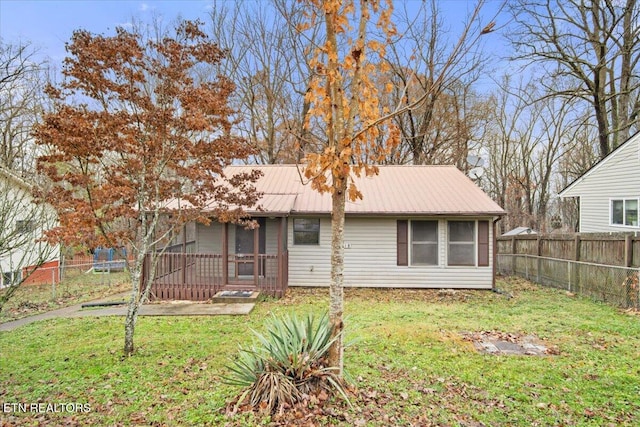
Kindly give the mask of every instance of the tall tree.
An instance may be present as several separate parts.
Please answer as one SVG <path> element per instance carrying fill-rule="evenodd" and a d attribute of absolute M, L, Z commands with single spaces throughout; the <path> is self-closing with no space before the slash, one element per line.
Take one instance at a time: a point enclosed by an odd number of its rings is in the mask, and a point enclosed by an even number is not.
<path fill-rule="evenodd" d="M 117 28 L 115 36 L 94 35 L 82 30 L 75 31 L 67 48 L 69 55 L 65 60 L 62 72 L 65 78 L 59 87 L 49 87 L 48 92 L 55 104 L 55 109 L 34 132 L 39 143 L 50 148 L 50 154 L 39 158 L 39 167 L 54 183 L 52 190 L 42 196 L 56 208 L 61 224 L 49 232 L 50 240 L 90 246 L 126 247 L 133 260 L 129 265 L 132 287 L 125 323 L 124 355 L 131 355 L 134 350 L 134 333 L 139 308 L 148 298 L 158 256 L 164 244 L 188 221 L 210 221 L 202 210 L 206 208 L 221 221 L 238 220 L 243 214 L 241 207 L 256 203 L 257 195 L 251 183 L 259 177 L 258 172 L 227 177 L 222 169 L 236 159 L 247 157 L 251 153 L 243 139 L 233 136 L 229 117 L 234 113 L 227 104 L 234 85 L 222 75 L 214 79 L 199 79 L 199 69 L 216 65 L 224 54 L 202 31 L 198 22 L 185 21 L 178 25 L 173 36 L 166 35 L 159 39 L 143 37 L 140 33 Z M 150 265 L 150 277 L 141 275 L 146 257 Z"/>
<path fill-rule="evenodd" d="M 44 72 L 46 64 L 38 62 L 35 56 L 36 51 L 31 45 L 23 43 L 13 44 L 0 39 L 0 165 L 16 173 L 20 176 L 26 176 L 33 173 L 35 166 L 35 154 L 36 150 L 31 135 L 32 126 L 37 123 L 42 114 L 45 104 L 43 91 L 45 84 Z"/>
<path fill-rule="evenodd" d="M 581 126 L 583 117 L 575 117 L 574 101 L 541 96 L 535 81 L 521 79 L 515 82 L 506 75 L 500 83 L 500 88 L 492 97 L 494 104 L 491 122 L 493 126 L 487 138 L 492 142 L 485 147 L 489 158 L 488 173 L 485 181 L 489 194 L 508 212 L 501 224 L 503 231 L 520 226 L 526 226 L 545 231 L 549 223 L 548 213 L 552 188 L 558 161 L 575 147 L 575 129 Z"/>
<path fill-rule="evenodd" d="M 295 29 L 304 18 L 302 5 L 298 2 L 274 0 L 260 3 L 248 1 L 229 4 L 215 4 L 210 13 L 213 36 L 228 53 L 220 64 L 220 71 L 235 82 L 237 89 L 231 99 L 231 103 L 239 111 L 238 131 L 257 151 L 250 161 L 267 164 L 280 163 L 292 163 L 301 160 L 296 146 L 300 143 L 298 135 L 302 134 L 303 119 L 310 106 L 304 96 L 309 86 L 312 72 L 309 68 L 308 60 L 311 53 L 308 47 L 317 35 L 312 31 L 308 32 L 309 40 L 301 39 Z M 274 13 L 274 8 L 281 13 Z M 273 6 L 270 10 L 266 5 Z"/>
<path fill-rule="evenodd" d="M 344 303 L 343 294 L 345 204 L 347 199 L 354 200 L 362 197 L 354 183 L 352 174 L 369 176 L 378 172 L 376 167 L 358 160 L 364 157 L 374 159 L 378 153 L 369 152 L 381 148 L 371 143 L 378 137 L 379 128 L 375 125 L 380 116 L 376 87 L 370 76 L 375 74 L 374 56 L 384 57 L 385 44 L 368 39 L 367 31 L 373 16 L 378 15 L 377 27 L 390 37 L 394 30 L 390 20 L 391 4 L 381 11 L 379 1 L 360 0 L 356 6 L 353 1 L 327 0 L 309 0 L 311 23 L 322 18 L 327 39 L 317 50 L 310 67 L 317 72 L 306 99 L 312 103 L 306 126 L 312 125 L 311 116 L 315 117 L 323 124 L 326 131 L 326 145 L 321 152 L 306 154 L 305 177 L 311 180 L 312 187 L 318 191 L 331 193 L 332 201 L 331 230 L 331 273 L 329 314 L 334 336 L 342 336 Z M 339 338 L 331 347 L 329 353 L 329 364 L 343 371 L 343 343 Z M 398 142 L 397 132 L 393 132 L 388 138 L 388 145 L 392 146 Z M 356 15 L 355 29 L 352 29 L 348 20 L 351 15 Z M 351 36 L 351 42 L 342 50 L 346 36 Z"/>
<path fill-rule="evenodd" d="M 477 115 L 479 101 L 472 87 L 488 67 L 493 56 L 471 38 L 466 38 L 463 43 L 454 43 L 451 39 L 454 35 L 449 22 L 445 21 L 440 1 L 428 0 L 419 4 L 405 3 L 393 13 L 402 29 L 402 38 L 389 46 L 386 60 L 390 67 L 390 77 L 395 89 L 391 95 L 393 105 L 414 103 L 416 99 L 427 96 L 419 108 L 412 109 L 394 118 L 394 122 L 401 129 L 403 152 L 408 154 L 406 161 L 416 164 L 456 164 L 463 169 L 470 141 L 480 136 L 474 135 L 481 120 Z M 457 50 L 456 56 L 451 56 L 453 49 Z M 493 26 L 486 31 L 493 31 Z"/>
<path fill-rule="evenodd" d="M 0 271 L 5 277 L 6 288 L 0 297 L 0 310 L 35 269 L 55 255 L 54 247 L 39 241 L 42 236 L 42 230 L 54 226 L 54 216 L 51 209 L 44 204 L 35 204 L 32 197 L 32 187 L 37 180 L 34 174 L 36 153 L 37 151 L 31 133 L 33 127 L 40 119 L 45 107 L 44 94 L 46 64 L 37 60 L 36 55 L 37 51 L 29 43 L 11 43 L 0 39 L 0 225 Z"/>
<path fill-rule="evenodd" d="M 638 130 L 640 117 L 640 6 L 637 0 L 551 0 L 544 2 L 537 0 L 516 0 L 509 3 L 515 26 L 508 34 L 516 50 L 514 57 L 533 67 L 541 68 L 539 83 L 545 90 L 545 96 L 563 97 L 582 100 L 588 105 L 597 124 L 600 158 L 604 157 L 626 139 L 632 131 Z M 567 77 L 568 85 L 555 86 L 559 77 Z"/>
<path fill-rule="evenodd" d="M 409 104 L 395 106 L 391 109 L 380 105 L 379 98 L 380 91 L 374 77 L 389 71 L 388 64 L 383 60 L 388 46 L 396 35 L 396 30 L 391 20 L 393 5 L 391 0 L 387 0 L 383 7 L 378 0 L 343 1 L 339 0 L 308 0 L 309 26 L 299 28 L 303 31 L 317 22 L 322 22 L 326 40 L 316 48 L 314 57 L 310 64 L 315 73 L 306 99 L 312 104 L 305 122 L 307 128 L 320 127 L 325 131 L 325 142 L 321 151 L 307 154 L 304 174 L 315 190 L 331 194 L 332 203 L 331 226 L 331 269 L 329 314 L 334 336 L 341 336 L 343 326 L 344 297 L 343 292 L 345 203 L 362 197 L 354 181 L 355 177 L 375 175 L 378 171 L 375 164 L 384 159 L 399 142 L 399 131 L 391 119 L 424 103 L 435 86 L 454 65 L 470 39 L 477 41 L 482 27 L 472 35 L 471 27 L 476 21 L 481 3 L 476 8 L 432 85 L 428 86 L 425 94 Z M 328 361 L 341 372 L 343 368 L 343 342 L 338 338 L 330 348 Z M 394 85 L 390 81 L 382 90 L 391 93 Z M 377 30 L 377 37 L 372 33 Z"/>

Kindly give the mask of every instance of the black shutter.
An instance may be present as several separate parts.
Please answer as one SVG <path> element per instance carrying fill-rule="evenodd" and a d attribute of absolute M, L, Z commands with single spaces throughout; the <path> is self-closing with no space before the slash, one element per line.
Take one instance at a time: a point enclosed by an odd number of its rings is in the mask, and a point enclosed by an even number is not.
<path fill-rule="evenodd" d="M 397 266 L 408 266 L 408 220 L 397 220 Z"/>

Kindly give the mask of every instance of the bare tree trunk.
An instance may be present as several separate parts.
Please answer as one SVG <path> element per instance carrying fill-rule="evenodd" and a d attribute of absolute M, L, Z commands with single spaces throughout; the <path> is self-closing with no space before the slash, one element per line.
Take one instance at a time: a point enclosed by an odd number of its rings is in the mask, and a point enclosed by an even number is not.
<path fill-rule="evenodd" d="M 332 327 L 332 337 L 339 336 L 329 350 L 329 365 L 338 368 L 340 377 L 343 371 L 343 341 L 342 332 L 344 328 L 343 320 L 344 302 L 344 294 L 343 290 L 344 276 L 344 226 L 345 222 L 346 180 L 342 179 L 339 183 L 334 184 L 334 192 L 332 196 L 332 205 L 333 207 L 331 221 L 332 238 L 331 243 L 331 271 L 330 294 L 329 321 Z"/>
<path fill-rule="evenodd" d="M 125 320 L 125 328 L 124 351 L 124 356 L 128 357 L 132 355 L 134 351 L 134 340 L 135 326 L 137 319 L 138 310 L 137 303 L 133 300 L 136 298 L 132 295 L 129 303 L 127 312 Z"/>
<path fill-rule="evenodd" d="M 135 330 L 139 309 L 142 303 L 141 294 L 140 294 L 142 274 L 142 266 L 137 258 L 135 264 L 131 272 L 131 277 L 132 287 L 130 299 L 128 304 L 125 322 L 124 355 L 126 357 L 131 356 L 134 351 L 134 338 Z"/>
<path fill-rule="evenodd" d="M 631 92 L 633 89 L 633 85 L 632 81 L 634 72 L 632 65 L 635 56 L 634 51 L 634 46 L 637 35 L 637 31 L 633 31 L 634 10 L 636 10 L 636 0 L 627 0 L 625 6 L 623 17 L 623 29 L 622 36 L 623 42 L 621 55 L 620 82 L 620 105 L 624 110 L 621 114 L 621 122 L 619 125 L 619 141 L 614 142 L 621 143 L 628 139 L 630 134 L 630 128 L 634 121 L 634 111 L 635 107 L 632 103 L 631 98 Z"/>

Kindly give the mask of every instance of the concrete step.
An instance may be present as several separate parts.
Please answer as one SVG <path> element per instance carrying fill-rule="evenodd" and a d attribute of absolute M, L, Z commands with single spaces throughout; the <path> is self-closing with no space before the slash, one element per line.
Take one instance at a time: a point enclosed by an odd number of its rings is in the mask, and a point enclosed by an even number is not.
<path fill-rule="evenodd" d="M 212 299 L 212 303 L 223 303 L 227 304 L 240 303 L 240 304 L 253 303 L 257 302 L 258 297 L 261 293 L 259 291 L 243 290 L 224 290 L 216 293 Z"/>

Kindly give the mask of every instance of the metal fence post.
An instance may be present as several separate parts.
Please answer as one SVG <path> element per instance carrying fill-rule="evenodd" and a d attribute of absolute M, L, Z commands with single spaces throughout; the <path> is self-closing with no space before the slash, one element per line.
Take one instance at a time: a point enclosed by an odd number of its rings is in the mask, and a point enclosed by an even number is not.
<path fill-rule="evenodd" d="M 538 234 L 537 237 L 537 258 L 536 262 L 537 276 L 537 283 L 541 283 L 541 278 L 542 276 L 541 271 L 542 263 L 541 259 L 542 253 L 542 242 L 543 242 L 540 234 Z"/>

